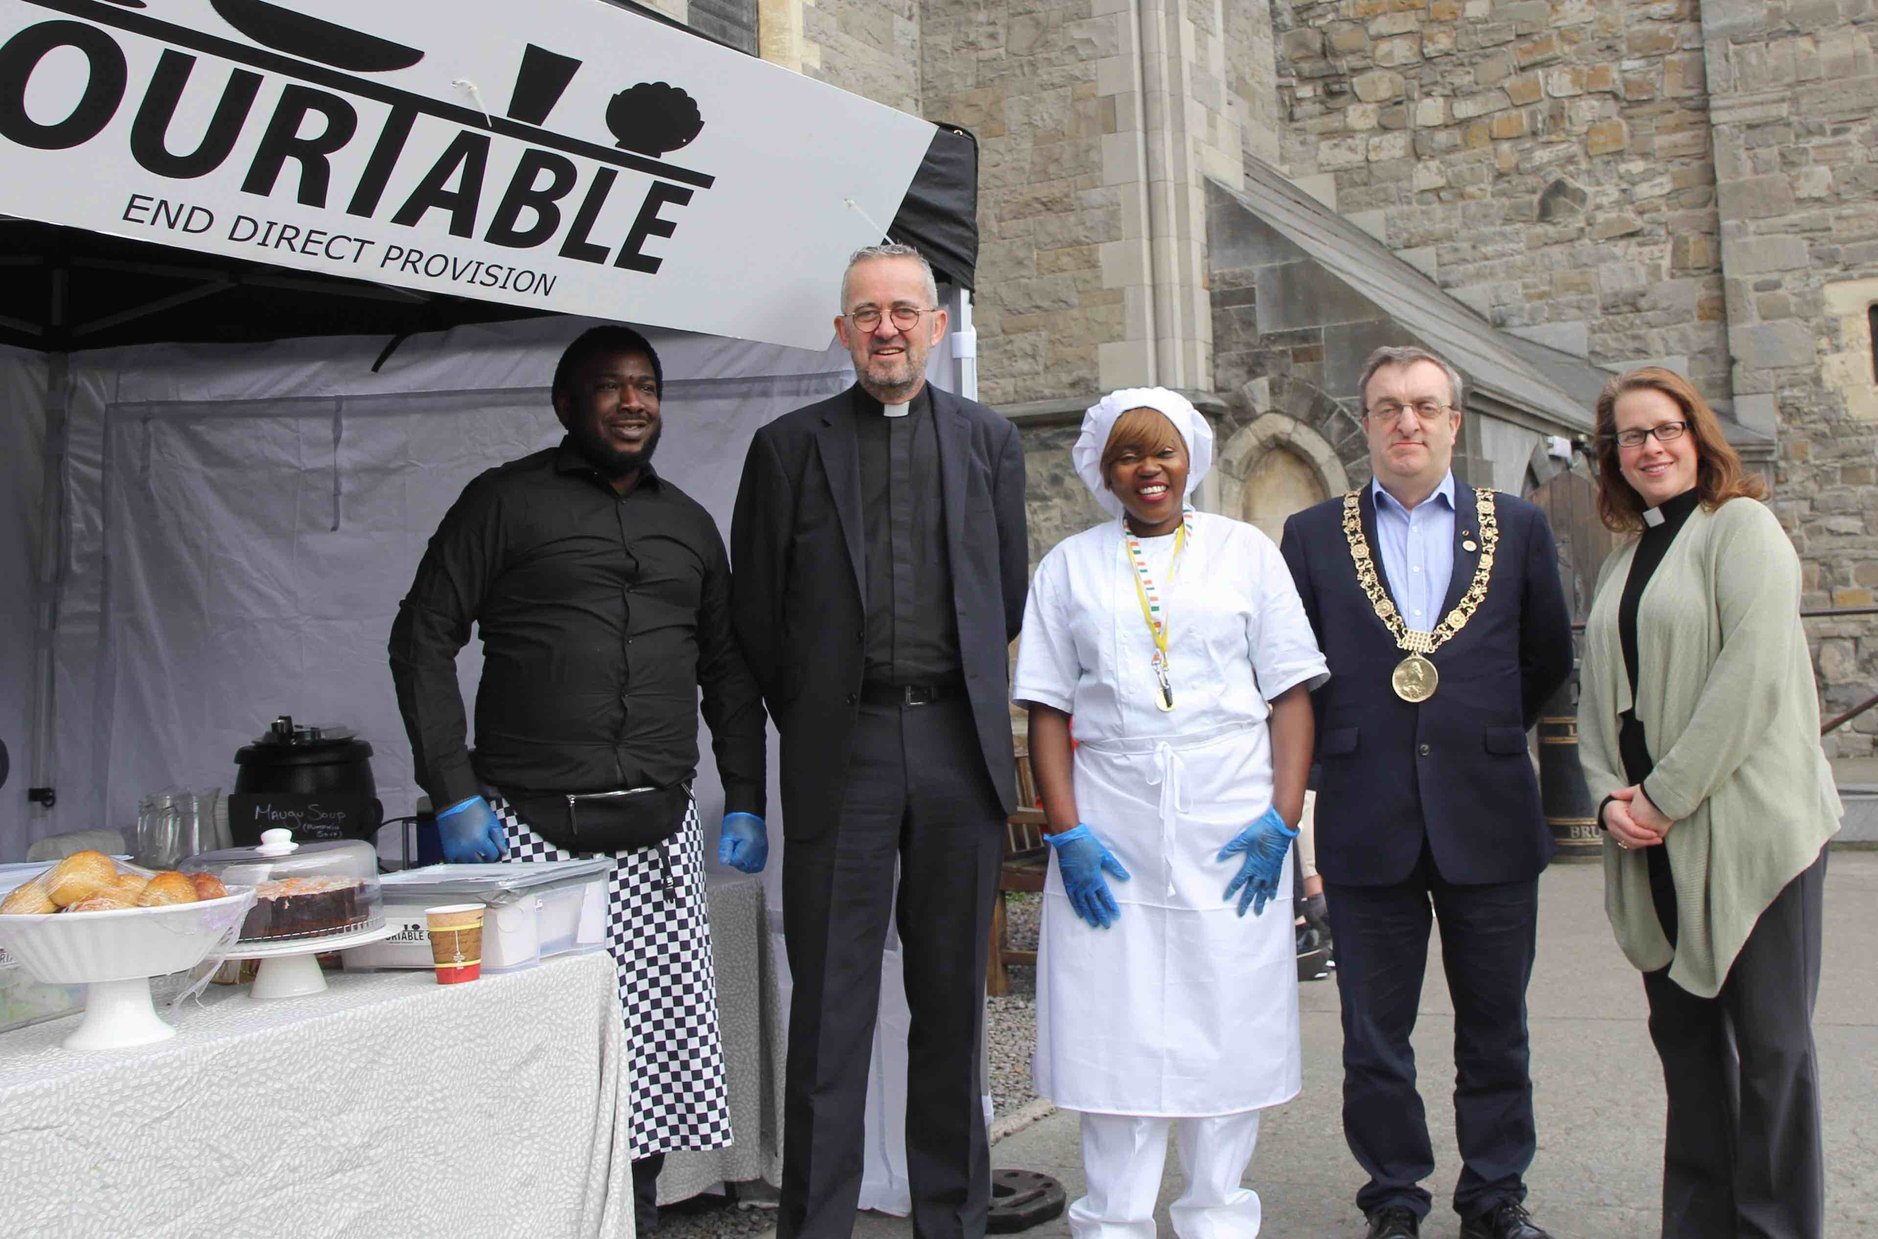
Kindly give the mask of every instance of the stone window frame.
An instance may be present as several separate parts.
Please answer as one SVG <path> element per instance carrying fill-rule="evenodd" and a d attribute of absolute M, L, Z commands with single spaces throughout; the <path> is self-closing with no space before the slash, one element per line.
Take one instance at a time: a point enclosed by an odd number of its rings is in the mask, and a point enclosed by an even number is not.
<path fill-rule="evenodd" d="M 751 46 L 742 46 L 694 23 L 689 14 L 683 20 L 654 6 L 654 0 L 606 0 L 604 1 L 669 26 L 675 27 L 720 46 L 752 57 L 761 58 L 762 41 L 760 0 L 747 0 L 751 21 L 750 31 Z"/>
<path fill-rule="evenodd" d="M 1878 386 L 1878 301 L 1872 301 L 1867 308 L 1869 338 L 1868 342 L 1872 365 L 1872 382 Z"/>
<path fill-rule="evenodd" d="M 1861 423 L 1878 422 L 1878 313 L 1878 277 L 1863 277 L 1824 284 L 1821 290 L 1828 339 L 1833 341 L 1819 355 L 1819 373 L 1824 388 L 1842 398 L 1847 416 Z M 1831 326 L 1836 323 L 1836 341 Z"/>
<path fill-rule="evenodd" d="M 1232 434 L 1218 454 L 1214 476 L 1219 480 L 1213 496 L 1215 510 L 1240 519 L 1244 508 L 1244 482 L 1272 450 L 1289 450 L 1312 468 L 1323 483 L 1328 497 L 1334 498 L 1346 493 L 1351 487 L 1348 472 L 1331 444 L 1315 429 L 1288 414 L 1268 411 Z"/>

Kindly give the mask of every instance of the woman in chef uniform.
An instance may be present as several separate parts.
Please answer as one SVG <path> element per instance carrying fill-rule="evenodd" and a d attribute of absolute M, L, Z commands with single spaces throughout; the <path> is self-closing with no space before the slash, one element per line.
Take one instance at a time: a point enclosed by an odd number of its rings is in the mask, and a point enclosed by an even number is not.
<path fill-rule="evenodd" d="M 1153 388 L 1118 390 L 1087 411 L 1071 460 L 1102 506 L 1118 518 L 1064 540 L 1038 565 L 1020 642 L 1013 697 L 1029 706 L 1029 749 L 1054 857 L 1045 889 L 1037 984 L 1036 1087 L 1063 1108 L 1079 1111 L 1087 1191 L 1068 1211 L 1073 1236 L 1151 1239 L 1169 1123 L 1174 1123 L 1188 1187 L 1169 1211 L 1180 1239 L 1250 1239 L 1260 1231 L 1260 1198 L 1240 1185 L 1255 1145 L 1260 1109 L 1289 1100 L 1301 1089 L 1290 856 L 1314 742 L 1309 692 L 1329 675 L 1281 555 L 1270 539 L 1249 524 L 1192 509 L 1185 500 L 1211 465 L 1213 434 L 1202 416 L 1177 392 Z"/>

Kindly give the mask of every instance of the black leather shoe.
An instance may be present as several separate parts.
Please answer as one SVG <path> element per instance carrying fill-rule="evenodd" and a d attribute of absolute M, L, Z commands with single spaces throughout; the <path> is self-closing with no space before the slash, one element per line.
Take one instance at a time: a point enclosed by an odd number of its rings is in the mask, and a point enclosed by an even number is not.
<path fill-rule="evenodd" d="M 1369 1215 L 1366 1239 L 1419 1239 L 1419 1218 L 1410 1208 L 1399 1206 L 1388 1206 L 1379 1209 Z"/>
<path fill-rule="evenodd" d="M 1517 1202 L 1503 1202 L 1485 1213 L 1464 1221 L 1461 1230 L 1461 1239 L 1551 1239 L 1549 1233 L 1533 1223 L 1526 1209 Z"/>
<path fill-rule="evenodd" d="M 1296 930 L 1296 952 L 1298 980 L 1305 981 L 1323 979 L 1329 975 L 1330 953 L 1328 944 L 1311 925 L 1305 923 Z"/>
<path fill-rule="evenodd" d="M 1305 899 L 1299 909 L 1309 929 L 1314 930 L 1324 954 L 1324 965 L 1328 970 L 1336 967 L 1332 935 L 1327 916 L 1327 901 L 1321 892 Z"/>

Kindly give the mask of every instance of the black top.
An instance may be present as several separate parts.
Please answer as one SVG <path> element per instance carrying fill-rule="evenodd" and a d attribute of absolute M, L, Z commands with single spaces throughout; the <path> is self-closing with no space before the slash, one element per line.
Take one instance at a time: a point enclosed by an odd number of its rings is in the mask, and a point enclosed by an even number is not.
<path fill-rule="evenodd" d="M 485 472 L 467 486 L 433 536 L 394 624 L 388 653 L 419 782 L 439 808 L 478 794 L 479 784 L 552 793 L 670 784 L 691 776 L 697 763 L 699 692 L 725 794 L 725 810 L 764 813 L 765 718 L 757 687 L 733 638 L 729 608 L 730 574 L 723 543 L 709 512 L 647 466 L 635 487 L 621 497 L 564 439 L 562 444 Z M 485 657 L 476 703 L 476 752 L 468 753 L 454 658 L 475 623 Z"/>
<path fill-rule="evenodd" d="M 958 677 L 961 666 L 944 524 L 938 452 L 929 387 L 922 386 L 903 417 L 886 417 L 881 404 L 856 386 L 852 403 L 857 432 L 865 537 L 865 681 L 896 686 L 937 684 Z"/>
<path fill-rule="evenodd" d="M 1636 717 L 1634 704 L 1639 668 L 1637 624 L 1640 597 L 1679 532 L 1699 501 L 1699 491 L 1693 488 L 1645 513 L 1645 527 L 1628 571 L 1618 610 L 1619 635 L 1633 705 L 1619 715 L 1619 752 L 1631 785 L 1641 785 L 1655 766 L 1643 725 Z M 1677 897 L 1666 846 L 1651 846 L 1644 849 L 1653 906 L 1661 926 L 1672 948 L 1678 941 Z M 1599 827 L 1604 830 L 1603 806 L 1599 806 Z"/>
<path fill-rule="evenodd" d="M 1699 502 L 1699 491 L 1693 488 L 1653 509 L 1662 519 L 1652 524 L 1649 512 L 1645 516 L 1645 526 L 1629 568 L 1619 605 L 1618 622 L 1620 640 L 1633 706 L 1620 715 L 1620 753 L 1625 765 L 1625 775 L 1634 784 L 1639 784 L 1653 771 L 1653 759 L 1649 752 L 1641 725 L 1634 716 L 1634 700 L 1638 681 L 1639 663 L 1637 628 L 1638 607 L 1642 593 L 1662 561 L 1673 540 Z"/>

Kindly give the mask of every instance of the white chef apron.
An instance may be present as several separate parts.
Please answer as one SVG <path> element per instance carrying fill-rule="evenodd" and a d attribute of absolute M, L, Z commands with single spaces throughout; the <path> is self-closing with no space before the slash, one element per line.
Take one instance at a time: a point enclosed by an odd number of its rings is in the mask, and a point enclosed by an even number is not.
<path fill-rule="evenodd" d="M 1290 859 L 1263 914 L 1240 917 L 1223 895 L 1242 858 L 1216 861 L 1218 851 L 1269 806 L 1272 782 L 1268 730 L 1263 720 L 1167 738 L 1084 741 L 1074 751 L 1074 789 L 1081 818 L 1132 874 L 1131 880 L 1108 879 L 1122 914 L 1108 930 L 1093 928 L 1076 916 L 1064 892 L 1058 863 L 1053 856 L 1045 888 L 1038 960 L 1036 1082 L 1039 1093 L 1065 1109 L 1174 1118 L 1229 1114 L 1283 1103 L 1301 1090 L 1301 1075 Z"/>

